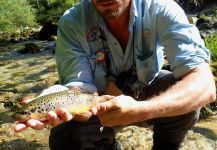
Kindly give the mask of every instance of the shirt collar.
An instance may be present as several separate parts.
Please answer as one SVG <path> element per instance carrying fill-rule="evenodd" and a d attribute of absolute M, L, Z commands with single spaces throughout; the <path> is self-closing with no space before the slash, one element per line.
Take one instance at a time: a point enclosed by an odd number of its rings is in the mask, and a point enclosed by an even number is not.
<path fill-rule="evenodd" d="M 138 13 L 136 5 L 135 0 L 133 0 L 131 1 L 130 16 L 129 27 L 129 31 L 132 32 L 134 24 L 135 24 L 135 21 L 138 16 Z"/>

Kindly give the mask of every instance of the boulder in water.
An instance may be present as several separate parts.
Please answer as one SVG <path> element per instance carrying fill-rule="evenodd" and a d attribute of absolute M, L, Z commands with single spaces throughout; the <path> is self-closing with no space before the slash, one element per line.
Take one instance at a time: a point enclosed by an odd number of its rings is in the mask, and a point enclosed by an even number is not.
<path fill-rule="evenodd" d="M 38 35 L 40 40 L 53 40 L 53 39 L 52 37 L 57 35 L 57 30 L 58 26 L 57 23 L 56 23 L 52 21 L 48 21 L 44 23 L 43 26 L 40 31 Z"/>
<path fill-rule="evenodd" d="M 39 53 L 41 51 L 39 46 L 34 43 L 30 42 L 31 43 L 26 43 L 24 44 L 24 48 L 20 50 L 19 49 L 19 53 L 24 54 L 30 53 L 31 54 Z"/>
<path fill-rule="evenodd" d="M 199 18 L 196 23 L 196 25 L 198 28 L 199 29 L 209 29 L 213 28 L 213 27 L 215 23 L 215 22 L 212 18 L 208 17 L 201 17 L 203 18 Z"/>

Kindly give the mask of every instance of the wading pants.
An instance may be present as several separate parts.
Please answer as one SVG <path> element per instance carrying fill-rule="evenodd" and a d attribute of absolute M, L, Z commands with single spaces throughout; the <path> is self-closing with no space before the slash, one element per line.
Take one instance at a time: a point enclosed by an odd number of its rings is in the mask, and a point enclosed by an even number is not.
<path fill-rule="evenodd" d="M 91 118 L 86 122 L 77 122 L 72 120 L 68 122 L 64 123 L 52 128 L 49 139 L 49 145 L 51 150 L 113 150 L 116 146 L 114 137 L 114 133 L 113 129 L 108 127 L 104 127 L 103 131 L 100 133 L 100 128 L 101 126 L 98 118 L 95 116 Z M 187 131 L 193 127 L 199 116 L 199 108 L 198 110 L 191 112 L 187 114 L 173 117 L 160 118 L 149 121 L 152 123 L 154 132 L 153 137 L 154 144 L 153 146 L 153 150 L 177 150 L 179 146 L 183 140 L 185 135 Z M 157 95 L 161 92 L 165 90 L 176 82 L 176 81 L 171 73 L 167 71 L 162 71 L 157 78 L 153 81 L 151 85 L 145 88 L 143 93 L 141 95 L 142 99 L 150 97 Z"/>

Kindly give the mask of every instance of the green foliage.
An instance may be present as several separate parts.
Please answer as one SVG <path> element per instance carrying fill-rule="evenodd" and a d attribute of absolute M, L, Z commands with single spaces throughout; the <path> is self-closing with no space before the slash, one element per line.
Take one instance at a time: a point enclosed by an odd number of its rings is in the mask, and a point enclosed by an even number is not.
<path fill-rule="evenodd" d="M 214 79 L 217 86 L 217 33 L 212 36 L 208 37 L 205 39 L 205 43 L 207 47 L 208 48 L 209 48 L 212 54 L 211 55 L 212 63 L 210 65 L 212 72 L 214 76 Z M 209 104 L 203 107 L 201 111 L 201 117 L 204 118 L 213 114 L 217 109 L 217 101 L 211 104 Z"/>
<path fill-rule="evenodd" d="M 217 19 L 217 9 L 216 9 L 214 14 L 214 18 Z"/>
<path fill-rule="evenodd" d="M 16 33 L 19 30 L 17 29 L 21 30 L 28 26 L 30 27 L 36 25 L 35 20 L 34 11 L 30 5 L 25 1 L 27 0 L 0 0 L 0 34 Z"/>
<path fill-rule="evenodd" d="M 205 39 L 205 43 L 207 48 L 210 49 L 210 50 L 212 54 L 211 56 L 212 60 L 216 61 L 217 59 L 217 33 L 212 36 L 208 37 Z"/>
<path fill-rule="evenodd" d="M 37 10 L 37 22 L 41 24 L 49 20 L 56 21 L 56 22 L 58 21 L 60 16 L 62 16 L 65 11 L 71 7 L 81 1 L 79 0 L 37 0 L 28 0 L 31 5 Z"/>

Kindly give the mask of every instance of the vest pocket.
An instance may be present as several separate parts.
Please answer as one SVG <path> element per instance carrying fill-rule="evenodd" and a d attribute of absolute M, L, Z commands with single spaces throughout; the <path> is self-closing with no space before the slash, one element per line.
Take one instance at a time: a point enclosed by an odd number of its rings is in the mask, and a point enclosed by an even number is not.
<path fill-rule="evenodd" d="M 137 71 L 138 79 L 146 85 L 149 85 L 151 81 L 155 78 L 158 72 L 158 67 L 155 65 L 157 65 L 156 60 L 156 58 L 153 51 L 149 51 L 145 53 L 147 53 L 147 55 L 137 55 L 136 61 L 136 65 Z"/>

